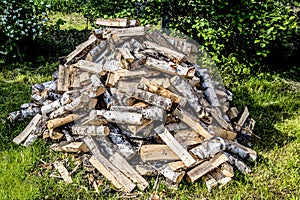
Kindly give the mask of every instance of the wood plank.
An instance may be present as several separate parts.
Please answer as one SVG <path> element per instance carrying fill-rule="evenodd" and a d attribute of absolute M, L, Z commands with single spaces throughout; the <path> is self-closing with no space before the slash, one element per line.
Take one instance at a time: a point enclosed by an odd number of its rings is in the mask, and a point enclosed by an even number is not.
<path fill-rule="evenodd" d="M 114 155 L 109 158 L 109 161 L 114 165 L 130 179 L 135 183 L 136 183 L 139 189 L 143 191 L 147 188 L 148 184 L 148 182 L 132 167 L 121 155 L 116 152 Z"/>
<path fill-rule="evenodd" d="M 19 144 L 25 140 L 37 127 L 37 125 L 40 121 L 42 119 L 42 115 L 38 114 L 35 115 L 35 116 L 22 132 L 17 136 L 13 139 L 13 142 L 17 144 Z"/>
<path fill-rule="evenodd" d="M 168 163 L 169 166 L 172 171 L 177 171 L 182 169 L 186 169 L 186 167 L 183 161 L 176 161 L 174 162 Z"/>
<path fill-rule="evenodd" d="M 236 125 L 235 128 L 237 131 L 240 131 L 247 119 L 249 115 L 249 112 L 247 107 L 245 107 L 243 112 Z"/>
<path fill-rule="evenodd" d="M 221 164 L 219 168 L 220 168 L 221 171 L 225 176 L 230 177 L 232 177 L 230 178 L 234 177 L 234 171 L 232 165 L 231 166 L 228 162 L 224 162 L 226 163 Z"/>
<path fill-rule="evenodd" d="M 155 128 L 155 130 L 163 141 L 167 144 L 170 148 L 184 163 L 187 167 L 189 167 L 195 163 L 196 161 L 189 153 L 186 149 L 183 148 L 181 144 L 178 143 L 178 142 L 163 125 L 159 126 L 160 127 Z"/>
<path fill-rule="evenodd" d="M 203 176 L 209 172 L 216 168 L 220 165 L 228 160 L 228 159 L 224 154 L 220 153 L 213 158 L 208 161 L 206 161 L 195 167 L 189 171 L 187 173 L 188 177 L 191 182 L 195 182 L 196 181 Z"/>
<path fill-rule="evenodd" d="M 141 36 L 145 35 L 145 27 L 143 26 L 137 26 L 139 27 L 122 28 L 117 28 L 119 29 L 113 28 L 108 28 L 103 30 L 103 38 L 108 38 L 112 36 L 113 35 L 117 35 L 119 37 L 128 37 Z"/>
<path fill-rule="evenodd" d="M 58 171 L 61 176 L 66 183 L 71 183 L 73 182 L 71 176 L 69 174 L 68 170 L 67 170 L 62 162 L 56 161 L 55 163 L 54 161 L 54 166 Z"/>
<path fill-rule="evenodd" d="M 237 134 L 237 133 L 230 131 L 224 129 L 216 126 L 211 125 L 210 124 L 209 129 L 212 130 L 215 136 L 219 136 L 223 138 L 229 139 L 230 140 L 234 140 L 236 138 Z"/>
<path fill-rule="evenodd" d="M 140 152 L 141 158 L 144 162 L 148 161 L 161 160 L 161 161 L 166 160 L 180 160 L 180 158 L 171 150 L 169 146 L 165 145 L 157 144 L 151 144 L 147 145 L 142 145 L 140 149 Z"/>

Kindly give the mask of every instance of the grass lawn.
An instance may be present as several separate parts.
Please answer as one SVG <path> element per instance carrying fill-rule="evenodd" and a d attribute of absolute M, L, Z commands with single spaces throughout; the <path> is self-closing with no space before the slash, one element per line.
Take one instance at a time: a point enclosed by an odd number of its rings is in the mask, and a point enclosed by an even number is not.
<path fill-rule="evenodd" d="M 157 194 L 162 198 L 173 199 L 299 199 L 300 195 L 300 88 L 300 82 L 288 80 L 276 74 L 272 75 L 265 73 L 243 79 L 232 77 L 226 79 L 225 85 L 229 87 L 235 96 L 232 104 L 240 109 L 247 105 L 251 115 L 257 122 L 255 132 L 262 139 L 254 141 L 254 148 L 258 153 L 258 161 L 251 165 L 253 172 L 248 175 L 236 174 L 235 179 L 228 186 L 208 192 L 203 181 L 192 184 L 184 181 L 180 185 L 178 190 L 169 190 L 163 183 L 163 179 L 157 190 Z M 62 180 L 50 177 L 50 170 L 43 168 L 42 163 L 54 161 L 55 157 L 65 158 L 64 154 L 51 151 L 47 142 L 40 139 L 32 146 L 27 148 L 13 144 L 12 139 L 21 132 L 30 120 L 14 124 L 10 124 L 6 119 L 9 113 L 19 109 L 20 104 L 30 101 L 30 88 L 32 84 L 50 80 L 52 72 L 57 68 L 57 62 L 45 62 L 18 64 L 2 67 L 0 71 L 0 160 L 0 199 L 69 199 L 122 198 L 120 194 L 106 188 L 99 188 L 101 194 L 96 194 L 93 190 L 89 190 L 81 178 L 85 174 L 83 169 L 78 170 L 74 175 L 72 184 L 65 184 Z M 74 15 L 67 18 L 55 14 L 51 19 L 71 19 L 64 27 L 69 28 L 68 24 L 74 28 L 78 27 L 82 31 L 85 22 L 83 18 L 79 24 L 72 24 Z M 155 180 L 152 180 L 150 186 L 143 195 L 138 196 L 142 199 L 148 199 L 153 192 L 152 187 Z"/>

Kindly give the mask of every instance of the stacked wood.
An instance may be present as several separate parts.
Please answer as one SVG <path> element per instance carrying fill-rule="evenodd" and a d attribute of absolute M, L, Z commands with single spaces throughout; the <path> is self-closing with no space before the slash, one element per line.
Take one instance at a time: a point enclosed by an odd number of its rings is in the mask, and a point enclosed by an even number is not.
<path fill-rule="evenodd" d="M 221 82 L 213 78 L 210 69 L 200 67 L 197 63 L 197 47 L 188 40 L 165 35 L 157 30 L 149 31 L 149 27 L 137 26 L 139 22 L 126 19 L 103 20 L 98 18 L 96 25 L 109 27 L 96 30 L 93 35 L 62 60 L 58 67 L 58 71 L 53 75 L 54 80 L 32 86 L 31 102 L 21 106 L 22 110 L 11 113 L 9 118 L 12 122 L 35 116 L 22 133 L 14 138 L 14 143 L 29 146 L 39 136 L 53 141 L 52 150 L 74 154 L 89 155 L 85 162 L 100 173 L 118 189 L 130 193 L 136 188 L 144 191 L 148 185 L 147 177 L 160 174 L 173 184 L 179 184 L 184 177 L 194 183 L 203 177 L 209 190 L 217 186 L 222 187 L 232 180 L 236 169 L 246 174 L 252 171 L 246 163 L 256 161 L 257 153 L 247 146 L 253 133 L 255 121 L 249 117 L 249 112 L 246 106 L 241 113 L 229 104 L 232 94 L 223 87 Z M 63 179 L 68 183 L 72 183 L 72 176 L 60 161 L 53 164 Z M 97 188 L 94 178 L 91 185 Z"/>

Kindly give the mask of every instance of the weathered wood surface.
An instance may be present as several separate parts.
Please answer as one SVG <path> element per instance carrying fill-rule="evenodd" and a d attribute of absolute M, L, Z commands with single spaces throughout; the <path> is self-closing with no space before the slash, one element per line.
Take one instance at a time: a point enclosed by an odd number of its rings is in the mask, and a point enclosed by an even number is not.
<path fill-rule="evenodd" d="M 103 117 L 109 122 L 124 124 L 141 125 L 142 125 L 143 116 L 141 113 L 125 112 L 112 111 L 102 110 L 94 110 L 97 116 L 98 115 Z"/>
<path fill-rule="evenodd" d="M 19 144 L 25 140 L 37 127 L 38 124 L 42 118 L 43 117 L 39 114 L 37 114 L 26 127 L 20 134 L 13 139 L 13 142 L 17 144 Z"/>
<path fill-rule="evenodd" d="M 218 136 L 226 139 L 233 140 L 236 138 L 237 134 L 237 133 L 230 131 L 224 129 L 216 126 L 210 125 L 208 128 L 213 132 L 215 136 Z"/>
<path fill-rule="evenodd" d="M 66 183 L 71 183 L 73 182 L 71 176 L 69 176 L 69 174 L 68 170 L 67 170 L 62 162 L 56 161 L 55 163 L 54 161 L 54 166 L 58 171 L 61 176 Z"/>
<path fill-rule="evenodd" d="M 220 165 L 228 160 L 228 159 L 224 154 L 220 153 L 213 158 L 208 161 L 206 161 L 202 163 L 194 168 L 187 172 L 188 177 L 191 182 L 194 182 L 209 172 L 216 168 Z"/>
<path fill-rule="evenodd" d="M 155 128 L 155 130 L 163 141 L 167 144 L 170 148 L 184 163 L 187 167 L 189 167 L 195 163 L 196 161 L 189 153 L 186 149 L 183 148 L 181 144 L 178 143 L 178 142 L 163 125 L 159 127 Z"/>
<path fill-rule="evenodd" d="M 101 126 L 103 125 L 98 126 L 92 125 L 88 126 L 84 125 L 85 126 L 72 126 L 72 134 L 75 135 L 80 135 L 85 136 L 89 135 L 92 136 L 101 135 L 108 136 L 110 132 L 108 126 Z"/>
<path fill-rule="evenodd" d="M 130 23 L 130 20 L 126 18 L 122 18 L 110 19 L 102 19 L 98 18 L 97 20 L 96 18 L 96 25 L 102 26 L 115 27 L 129 27 Z"/>
<path fill-rule="evenodd" d="M 249 115 L 249 112 L 247 107 L 245 107 L 243 112 L 236 125 L 235 128 L 237 131 L 240 131 L 242 127 L 247 119 Z"/>
<path fill-rule="evenodd" d="M 80 118 L 81 117 L 77 114 L 70 114 L 65 117 L 61 118 L 57 118 L 47 121 L 47 125 L 48 129 L 53 129 L 55 128 L 63 125 L 74 121 Z"/>
<path fill-rule="evenodd" d="M 243 159 L 247 160 L 251 162 L 255 161 L 257 159 L 257 155 L 256 151 L 253 150 L 238 143 L 230 140 L 225 140 L 226 145 L 226 149 L 227 151 L 237 155 Z"/>
<path fill-rule="evenodd" d="M 137 36 L 141 36 L 145 35 L 145 27 L 143 26 L 139 26 L 141 27 L 122 28 L 115 29 L 111 28 L 104 29 L 103 32 L 103 38 L 108 38 L 113 35 L 117 35 L 119 37 L 127 37 L 131 36 L 132 37 Z"/>
<path fill-rule="evenodd" d="M 210 158 L 214 156 L 221 151 L 225 150 L 225 142 L 222 138 L 218 137 L 215 137 L 208 140 L 205 140 L 204 142 L 190 150 L 190 152 L 197 156 L 201 159 Z"/>
<path fill-rule="evenodd" d="M 185 171 L 177 172 L 173 171 L 168 165 L 165 165 L 163 166 L 159 168 L 158 167 L 158 172 L 168 179 L 172 181 L 174 183 L 180 183 L 185 174 Z"/>
<path fill-rule="evenodd" d="M 148 182 L 130 165 L 120 154 L 116 153 L 108 159 L 113 164 L 125 175 L 135 183 L 136 183 L 138 188 L 143 191 L 149 186 Z"/>
<path fill-rule="evenodd" d="M 148 161 L 152 161 L 156 160 L 158 161 L 171 160 L 178 160 L 180 159 L 177 154 L 173 151 L 171 149 L 169 146 L 160 144 L 152 144 L 150 145 L 142 145 L 140 151 L 141 158 L 144 162 Z"/>

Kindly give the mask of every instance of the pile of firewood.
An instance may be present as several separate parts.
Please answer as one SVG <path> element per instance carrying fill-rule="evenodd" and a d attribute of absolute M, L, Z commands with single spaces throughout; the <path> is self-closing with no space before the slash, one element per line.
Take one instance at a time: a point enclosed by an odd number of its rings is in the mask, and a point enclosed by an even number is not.
<path fill-rule="evenodd" d="M 171 183 L 177 185 L 184 177 L 193 183 L 203 177 L 209 190 L 216 186 L 221 187 L 233 179 L 235 169 L 247 174 L 252 170 L 244 163 L 256 161 L 257 154 L 247 146 L 251 138 L 255 122 L 249 115 L 247 107 L 240 112 L 229 104 L 232 94 L 224 88 L 221 82 L 212 78 L 212 70 L 205 68 L 205 62 L 199 65 L 202 56 L 196 44 L 187 39 L 172 37 L 150 27 L 139 26 L 138 21 L 125 19 L 105 20 L 98 19 L 96 24 L 110 28 L 97 29 L 88 39 L 67 56 L 60 58 L 60 64 L 51 81 L 32 86 L 31 102 L 21 105 L 22 110 L 11 113 L 8 119 L 15 121 L 33 116 L 32 122 L 13 141 L 18 144 L 31 145 L 39 136 L 53 141 L 52 150 L 84 155 L 86 165 L 91 165 L 117 188 L 130 193 L 137 187 L 142 191 L 149 185 L 146 177 L 161 174 Z M 53 165 L 65 182 L 72 183 L 72 177 L 63 162 L 56 161 Z"/>

